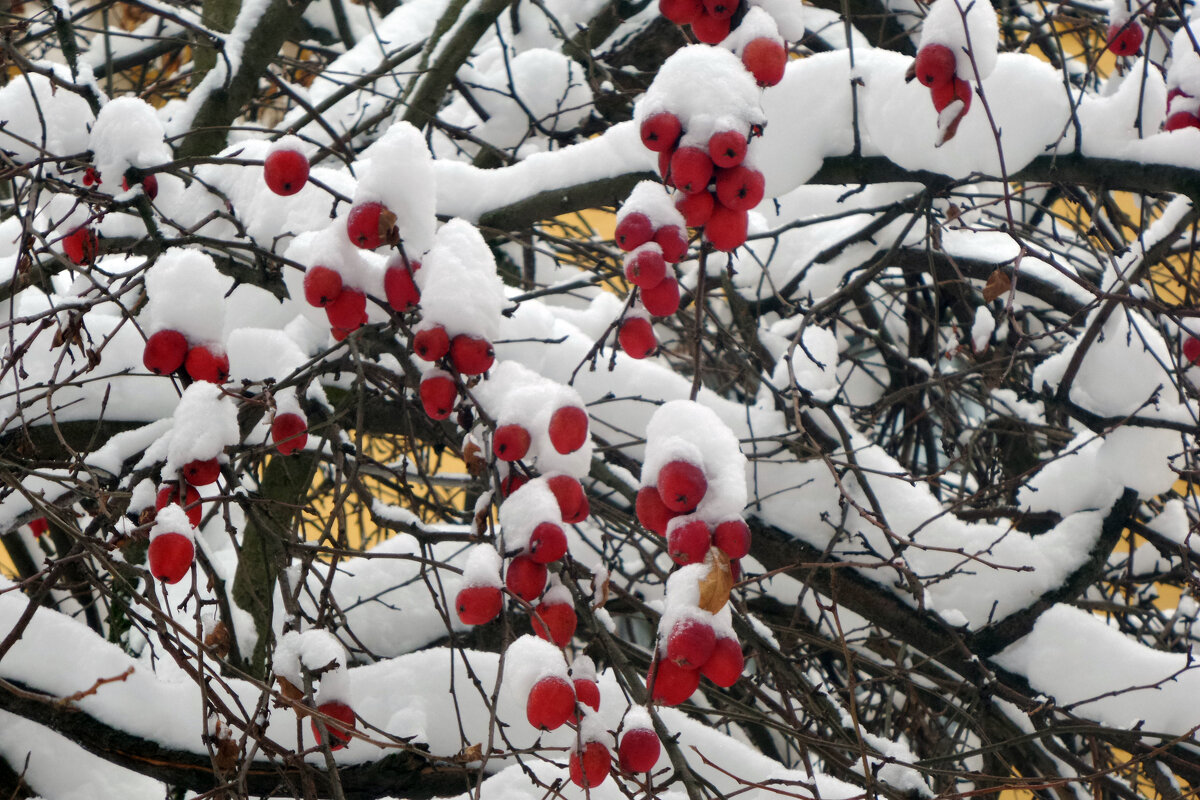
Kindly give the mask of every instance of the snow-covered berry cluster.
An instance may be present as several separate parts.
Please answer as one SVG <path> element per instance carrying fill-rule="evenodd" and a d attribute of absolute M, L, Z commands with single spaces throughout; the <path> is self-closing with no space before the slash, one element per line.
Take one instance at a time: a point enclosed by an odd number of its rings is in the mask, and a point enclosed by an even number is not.
<path fill-rule="evenodd" d="M 143 349 L 143 365 L 155 374 L 172 374 L 183 368 L 193 381 L 224 383 L 229 378 L 229 361 L 222 342 L 224 318 L 224 295 L 231 282 L 218 272 L 210 256 L 197 250 L 171 249 L 161 257 L 146 275 L 148 329 L 152 331 Z"/>
<path fill-rule="evenodd" d="M 997 60 L 998 27 L 995 12 L 990 3 L 959 4 L 954 0 L 937 0 L 930 7 L 923 24 L 917 55 L 907 77 L 916 79 L 930 89 L 933 106 L 938 113 L 939 144 L 949 141 L 956 135 L 959 124 L 969 111 L 973 94 L 970 82 L 985 79 L 994 71 Z"/>
<path fill-rule="evenodd" d="M 1166 73 L 1167 107 L 1164 130 L 1171 131 L 1187 128 L 1200 128 L 1200 54 L 1196 53 L 1191 43 L 1196 31 L 1183 25 L 1172 38 L 1171 60 Z"/>
<path fill-rule="evenodd" d="M 329 746 L 331 750 L 339 750 L 350 744 L 356 725 L 356 715 L 350 704 L 350 683 L 345 649 L 333 634 L 325 630 L 314 629 L 305 631 L 288 631 L 279 638 L 272 660 L 272 670 L 278 680 L 287 682 L 298 691 L 304 684 L 304 671 L 318 678 L 319 682 L 315 693 L 316 714 L 312 715 L 311 730 L 318 746 L 323 743 L 322 725 L 329 734 Z"/>
<path fill-rule="evenodd" d="M 720 251 L 731 251 L 746 242 L 749 210 L 763 200 L 765 182 L 763 174 L 754 167 L 752 138 L 765 122 L 754 80 L 730 51 L 702 46 L 691 46 L 680 49 L 666 61 L 655 80 L 634 111 L 644 146 L 659 154 L 659 170 L 665 183 L 679 191 L 675 204 L 689 227 L 702 228 L 705 239 Z M 706 86 L 706 92 L 695 92 L 697 81 Z"/>
<path fill-rule="evenodd" d="M 1138 20 L 1131 0 L 1112 0 L 1109 16 L 1109 22 L 1106 33 L 1106 48 L 1118 56 L 1133 56 L 1140 50 L 1144 40 L 1144 31 Z"/>

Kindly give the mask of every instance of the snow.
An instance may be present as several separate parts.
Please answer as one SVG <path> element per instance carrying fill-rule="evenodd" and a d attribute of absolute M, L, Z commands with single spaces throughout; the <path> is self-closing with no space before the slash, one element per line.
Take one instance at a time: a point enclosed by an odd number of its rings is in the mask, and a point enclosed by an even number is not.
<path fill-rule="evenodd" d="M 453 219 L 437 231 L 433 246 L 423 261 L 423 268 L 416 273 L 415 280 L 420 290 L 423 324 L 442 324 L 451 338 L 461 333 L 481 337 L 493 342 L 498 338 L 500 314 L 505 304 L 503 288 L 497 275 L 494 257 L 476 227 L 463 219 Z"/>
<path fill-rule="evenodd" d="M 165 475 L 174 475 L 186 464 L 194 460 L 206 460 L 223 457 L 224 448 L 237 442 L 240 437 L 237 421 L 237 408 L 230 397 L 224 395 L 220 387 L 208 382 L 196 382 L 185 389 L 174 414 L 174 421 L 166 451 L 166 463 L 163 469 Z"/>
<path fill-rule="evenodd" d="M 118 97 L 104 105 L 92 126 L 87 148 L 93 152 L 93 160 L 105 190 L 115 194 L 121 193 L 124 173 L 130 166 L 144 168 L 166 163 L 172 160 L 172 152 L 164 140 L 164 131 L 155 109 L 143 100 L 131 97 Z"/>
<path fill-rule="evenodd" d="M 225 305 L 224 296 L 232 284 L 230 279 L 218 272 L 211 256 L 199 250 L 172 248 L 162 255 L 146 274 L 146 289 L 149 300 L 147 311 L 149 322 L 149 333 L 170 329 L 184 334 L 192 346 L 222 342 L 224 325 Z"/>
<path fill-rule="evenodd" d="M 15 163 L 22 164 L 35 160 L 42 152 L 62 154 L 83 152 L 88 149 L 89 127 L 93 124 L 94 116 L 88 103 L 77 94 L 55 88 L 48 77 L 30 72 L 23 72 L 18 79 L 12 79 L 0 89 L 0 148 L 10 153 Z M 38 62 L 38 66 L 51 68 L 68 80 L 65 67 Z"/>
<path fill-rule="evenodd" d="M 396 225 L 400 234 L 401 243 L 410 259 L 418 259 L 432 247 L 434 242 L 436 181 L 432 158 L 420 132 L 410 124 L 401 122 L 390 126 L 387 132 L 362 153 L 357 162 L 358 183 L 354 196 L 354 203 L 382 202 L 397 218 Z M 401 174 L 404 180 L 396 180 Z"/>
<path fill-rule="evenodd" d="M 918 49 L 933 44 L 945 45 L 955 54 L 956 62 L 955 77 L 972 83 L 987 79 L 996 67 L 999 30 L 995 11 L 990 0 L 936 0 L 929 8 L 922 25 Z"/>

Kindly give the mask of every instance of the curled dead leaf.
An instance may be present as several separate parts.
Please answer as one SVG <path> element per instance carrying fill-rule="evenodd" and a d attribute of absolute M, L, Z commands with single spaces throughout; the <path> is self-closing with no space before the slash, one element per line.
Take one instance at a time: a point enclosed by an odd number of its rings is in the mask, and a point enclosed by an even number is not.
<path fill-rule="evenodd" d="M 303 692 L 284 677 L 276 675 L 276 680 L 280 687 L 280 692 L 283 697 L 296 703 L 294 707 L 297 717 L 303 718 L 309 712 L 303 704 Z"/>
<path fill-rule="evenodd" d="M 231 641 L 230 633 L 223 621 L 218 621 L 210 632 L 205 636 L 204 644 L 211 649 L 218 658 L 225 658 L 230 651 Z"/>
<path fill-rule="evenodd" d="M 988 278 L 982 293 L 985 302 L 991 302 L 1002 296 L 1006 295 L 1010 290 L 1012 286 L 1012 282 L 1006 272 L 1000 269 L 995 269 Z"/>
<path fill-rule="evenodd" d="M 709 571 L 699 584 L 699 607 L 715 615 L 728 601 L 734 584 L 730 561 L 724 552 L 718 548 L 711 547 L 707 561 L 710 566 Z"/>

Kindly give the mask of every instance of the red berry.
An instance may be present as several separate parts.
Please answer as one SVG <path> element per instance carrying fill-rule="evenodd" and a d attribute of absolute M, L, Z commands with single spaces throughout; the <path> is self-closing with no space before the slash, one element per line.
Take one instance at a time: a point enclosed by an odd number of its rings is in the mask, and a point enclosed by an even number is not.
<path fill-rule="evenodd" d="M 931 88 L 931 95 L 935 109 L 940 113 L 956 100 L 961 100 L 964 106 L 959 116 L 965 115 L 970 108 L 972 96 L 970 85 L 962 79 L 956 78 L 952 83 L 938 84 Z"/>
<path fill-rule="evenodd" d="M 678 282 L 672 277 L 668 277 L 652 287 L 641 289 L 641 299 L 644 306 L 651 315 L 658 317 L 664 317 L 672 315 L 678 310 L 680 303 L 680 294 Z"/>
<path fill-rule="evenodd" d="M 746 154 L 747 146 L 747 139 L 741 132 L 732 130 L 725 130 L 715 134 L 709 139 L 708 148 L 710 157 L 716 167 L 721 168 L 729 168 L 741 164 Z"/>
<path fill-rule="evenodd" d="M 406 266 L 392 265 L 387 268 L 384 278 L 384 286 L 385 296 L 390 307 L 397 312 L 405 312 L 416 306 L 420 299 L 420 292 L 414 282 L 412 272 Z"/>
<path fill-rule="evenodd" d="M 100 176 L 97 170 L 93 167 L 90 166 L 86 168 L 83 178 L 83 186 L 88 187 L 94 185 L 99 185 L 101 182 Z"/>
<path fill-rule="evenodd" d="M 573 687 L 566 679 L 558 676 L 547 676 L 540 679 L 533 685 L 527 700 L 527 719 L 534 728 L 552 730 L 558 728 L 574 714 L 576 700 Z"/>
<path fill-rule="evenodd" d="M 663 111 L 651 115 L 644 120 L 640 127 L 640 136 L 645 147 L 654 152 L 660 152 L 669 151 L 673 149 L 682 132 L 682 126 L 677 116 L 669 112 Z"/>
<path fill-rule="evenodd" d="M 706 224 L 712 214 L 715 204 L 714 196 L 710 192 L 704 191 L 689 195 L 684 193 L 677 199 L 675 204 L 677 209 L 683 216 L 687 227 L 698 228 Z"/>
<path fill-rule="evenodd" d="M 158 189 L 157 180 L 153 174 L 143 176 L 140 182 L 144 194 L 152 201 L 156 198 Z M 124 191 L 129 191 L 130 185 L 127 177 L 122 177 L 122 187 Z"/>
<path fill-rule="evenodd" d="M 657 248 L 641 248 L 625 258 L 625 275 L 630 282 L 642 288 L 650 288 L 662 281 L 666 274 L 666 261 L 662 252 Z"/>
<path fill-rule="evenodd" d="M 585 745 L 582 753 L 576 750 L 572 751 L 569 758 L 569 772 L 572 782 L 578 786 L 585 789 L 596 787 L 606 779 L 611 769 L 611 756 L 606 746 L 599 741 L 591 741 Z"/>
<path fill-rule="evenodd" d="M 200 495 L 192 485 L 186 485 L 182 497 L 181 496 L 178 482 L 171 482 L 160 487 L 156 495 L 155 508 L 156 512 L 161 510 L 169 504 L 174 504 L 183 507 L 191 524 L 196 527 L 200 524 L 202 517 L 202 508 L 200 504 Z"/>
<path fill-rule="evenodd" d="M 704 562 L 711 546 L 711 533 L 707 524 L 702 520 L 693 520 L 669 529 L 667 535 L 668 554 L 677 564 L 684 565 Z"/>
<path fill-rule="evenodd" d="M 654 352 L 658 345 L 651 323 L 643 317 L 631 317 L 622 322 L 618 331 L 618 341 L 621 348 L 629 357 L 636 359 L 642 359 Z"/>
<path fill-rule="evenodd" d="M 509 424 L 498 427 L 495 432 L 493 442 L 493 449 L 498 459 L 510 462 L 518 460 L 525 457 L 531 444 L 531 438 L 529 433 L 523 426 L 516 424 Z"/>
<path fill-rule="evenodd" d="M 357 727 L 354 711 L 344 703 L 334 701 L 321 704 L 317 709 L 320 713 L 332 718 L 351 731 Z M 323 720 L 330 737 L 330 750 L 339 750 L 346 746 L 351 740 L 351 734 L 337 728 L 332 724 Z M 314 736 L 318 745 L 322 743 L 321 735 L 315 718 L 313 718 L 311 725 Z"/>
<path fill-rule="evenodd" d="M 1144 37 L 1143 30 L 1136 20 L 1132 18 L 1122 25 L 1115 24 L 1108 26 L 1107 37 L 1107 46 L 1116 56 L 1129 56 L 1137 53 L 1143 43 Z"/>
<path fill-rule="evenodd" d="M 704 11 L 690 24 L 692 32 L 700 42 L 712 45 L 719 44 L 728 36 L 731 28 L 731 16 L 717 16 Z"/>
<path fill-rule="evenodd" d="M 716 641 L 716 635 L 711 625 L 706 622 L 691 618 L 682 618 L 672 626 L 667 641 L 667 658 L 679 665 L 691 669 L 698 669 L 708 661 L 713 652 Z"/>
<path fill-rule="evenodd" d="M 438 324 L 432 327 L 424 328 L 415 333 L 412 339 L 412 348 L 419 357 L 427 361 L 435 361 L 450 353 L 450 339 L 444 327 Z"/>
<path fill-rule="evenodd" d="M 640 212 L 631 212 L 622 216 L 615 229 L 615 241 L 620 249 L 627 252 L 639 247 L 651 240 L 654 230 L 651 222 L 647 216 Z"/>
<path fill-rule="evenodd" d="M 669 706 L 676 706 L 690 698 L 698 686 L 700 679 L 700 670 L 688 669 L 668 660 L 660 660 L 657 665 L 653 683 L 648 685 L 653 700 Z"/>
<path fill-rule="evenodd" d="M 97 253 L 98 241 L 95 233 L 90 227 L 84 226 L 74 230 L 63 239 L 62 243 L 65 255 L 76 265 L 82 265 L 93 261 Z"/>
<path fill-rule="evenodd" d="M 618 762 L 625 771 L 638 773 L 651 771 L 658 760 L 661 750 L 661 743 L 653 730 L 645 728 L 634 728 L 627 731 L 622 735 L 618 750 Z"/>
<path fill-rule="evenodd" d="M 423 378 L 419 389 L 419 393 L 423 408 L 429 417 L 436 420 L 441 420 L 449 417 L 457 400 L 457 388 L 452 378 L 443 373 L 434 373 Z"/>
<path fill-rule="evenodd" d="M 396 216 L 380 202 L 370 202 L 352 207 L 347 219 L 347 233 L 351 241 L 359 248 L 374 250 L 386 242 L 393 241 L 397 235 L 395 227 Z"/>
<path fill-rule="evenodd" d="M 716 177 L 716 194 L 721 205 L 728 209 L 736 211 L 749 210 L 758 205 L 763 199 L 765 187 L 765 179 L 763 173 L 742 164 L 731 168 L 718 170 Z"/>
<path fill-rule="evenodd" d="M 149 370 L 157 374 L 169 374 L 183 366 L 188 352 L 188 343 L 186 337 L 180 332 L 168 328 L 157 332 L 150 336 L 146 343 L 143 354 L 143 364 Z"/>
<path fill-rule="evenodd" d="M 456 611 L 461 621 L 467 625 L 479 625 L 487 623 L 499 615 L 502 608 L 502 593 L 498 587 L 488 586 L 472 586 L 461 589 L 456 598 Z"/>
<path fill-rule="evenodd" d="M 744 668 L 744 659 L 740 644 L 736 638 L 728 637 L 723 637 L 716 640 L 712 653 L 700 670 L 703 675 L 719 686 L 727 688 L 733 685 L 740 677 Z"/>
<path fill-rule="evenodd" d="M 325 307 L 335 301 L 342 292 L 343 288 L 343 283 L 340 273 L 330 268 L 322 266 L 313 266 L 306 271 L 304 279 L 304 291 L 307 302 L 314 307 Z"/>
<path fill-rule="evenodd" d="M 361 290 L 346 287 L 333 301 L 324 306 L 330 326 L 348 331 L 355 330 L 367 321 L 365 294 Z"/>
<path fill-rule="evenodd" d="M 717 525 L 713 535 L 713 544 L 723 551 L 731 559 L 740 559 L 748 554 L 751 540 L 751 532 L 745 521 L 739 518 L 738 519 L 728 520 Z"/>
<path fill-rule="evenodd" d="M 580 482 L 569 475 L 556 475 L 547 479 L 547 485 L 554 495 L 560 509 L 562 521 L 569 524 L 581 522 L 589 516 L 590 508 L 588 500 Z"/>
<path fill-rule="evenodd" d="M 491 344 L 487 339 L 463 334 L 454 337 L 451 343 L 450 352 L 451 361 L 455 369 L 462 375 L 470 376 L 483 374 L 492 366 L 495 360 L 494 352 Z"/>
<path fill-rule="evenodd" d="M 939 44 L 928 44 L 921 48 L 917 54 L 914 63 L 914 70 L 917 80 L 922 84 L 929 87 L 939 84 L 949 83 L 955 75 L 956 69 L 956 56 L 949 47 Z"/>
<path fill-rule="evenodd" d="M 703 10 L 702 0 L 659 0 L 659 8 L 660 14 L 672 22 L 678 25 L 690 24 Z"/>
<path fill-rule="evenodd" d="M 578 406 L 568 405 L 559 408 L 552 414 L 548 426 L 548 433 L 551 443 L 557 452 L 561 454 L 567 454 L 579 450 L 588 440 L 589 417 L 586 411 Z"/>
<path fill-rule="evenodd" d="M 186 482 L 195 487 L 206 486 L 215 482 L 220 474 L 220 465 L 217 458 L 205 460 L 193 460 L 183 466 L 182 473 Z"/>
<path fill-rule="evenodd" d="M 783 78 L 788 60 L 788 54 L 782 42 L 768 37 L 760 37 L 749 42 L 742 51 L 742 63 L 753 76 L 760 87 L 770 87 L 778 84 Z"/>
<path fill-rule="evenodd" d="M 290 149 L 280 149 L 269 153 L 264 162 L 264 179 L 269 189 L 276 194 L 283 196 L 294 195 L 303 189 L 307 181 L 309 173 L 309 163 L 307 157 L 298 151 Z"/>
<path fill-rule="evenodd" d="M 700 467 L 685 460 L 674 460 L 664 465 L 659 471 L 657 483 L 659 492 L 666 507 L 675 512 L 687 512 L 695 508 L 703 498 L 707 489 L 707 482 L 703 471 Z"/>
<path fill-rule="evenodd" d="M 28 523 L 32 534 L 36 537 L 39 537 L 45 533 L 48 529 L 48 520 L 44 517 L 38 517 L 33 519 Z"/>
<path fill-rule="evenodd" d="M 671 263 L 678 263 L 686 256 L 688 245 L 686 233 L 683 229 L 675 225 L 669 225 L 658 229 L 654 235 L 653 240 L 660 248 L 664 260 Z"/>
<path fill-rule="evenodd" d="M 229 374 L 229 362 L 226 354 L 212 351 L 207 347 L 202 345 L 191 348 L 187 353 L 185 361 L 185 368 L 189 376 L 195 381 L 203 381 L 220 384 L 228 380 Z"/>
<path fill-rule="evenodd" d="M 635 508 L 636 514 L 641 525 L 645 528 L 662 536 L 666 536 L 668 524 L 677 514 L 670 509 L 664 504 L 657 488 L 652 485 L 639 489 L 636 497 Z"/>
<path fill-rule="evenodd" d="M 720 17 L 732 17 L 736 12 L 740 4 L 740 0 L 702 0 L 705 12 L 713 16 Z"/>
<path fill-rule="evenodd" d="M 690 146 L 678 148 L 672 157 L 670 166 L 672 181 L 677 188 L 688 194 L 698 193 L 706 189 L 713 175 L 713 163 L 707 151 L 698 147 Z"/>
<path fill-rule="evenodd" d="M 704 228 L 705 238 L 718 250 L 725 252 L 730 252 L 745 243 L 747 235 L 748 219 L 748 212 L 744 210 L 732 210 L 718 203 L 714 206 L 712 214 Z"/>
<path fill-rule="evenodd" d="M 545 565 L 537 562 L 527 556 L 517 556 L 510 562 L 506 571 L 506 586 L 511 593 L 530 603 L 537 599 L 545 587 L 547 579 L 547 569 Z"/>
<path fill-rule="evenodd" d="M 189 537 L 177 532 L 165 532 L 154 537 L 150 542 L 147 557 L 152 576 L 170 584 L 177 583 L 187 575 L 194 558 L 194 544 Z"/>
<path fill-rule="evenodd" d="M 527 483 L 529 479 L 524 475 L 514 471 L 501 481 L 501 492 L 504 497 L 508 497 L 514 492 Z"/>
<path fill-rule="evenodd" d="M 594 681 L 582 678 L 575 678 L 573 682 L 577 700 L 579 704 L 586 705 L 594 711 L 599 711 L 601 697 L 598 684 Z"/>
<path fill-rule="evenodd" d="M 1177 112 L 1170 115 L 1167 119 L 1164 125 L 1164 130 L 1169 131 L 1179 130 L 1185 128 L 1200 128 L 1200 116 L 1187 112 Z"/>
<path fill-rule="evenodd" d="M 271 437 L 280 455 L 286 456 L 303 449 L 307 442 L 307 420 L 299 414 L 290 413 L 276 414 L 271 426 Z"/>
<path fill-rule="evenodd" d="M 534 632 L 539 638 L 551 642 L 560 647 L 564 647 L 570 643 L 577 626 L 577 619 L 574 607 L 567 603 L 556 603 L 552 604 L 542 603 L 536 607 L 536 613 L 531 619 Z"/>
<path fill-rule="evenodd" d="M 1184 357 L 1189 363 L 1194 364 L 1200 361 L 1200 340 L 1195 337 L 1188 337 L 1184 342 L 1182 346 L 1182 353 Z"/>
<path fill-rule="evenodd" d="M 544 522 L 537 525 L 532 532 L 528 546 L 529 558 L 540 564 L 548 564 L 560 559 L 566 554 L 568 547 L 567 540 L 564 532 L 560 526 L 552 522 Z"/>

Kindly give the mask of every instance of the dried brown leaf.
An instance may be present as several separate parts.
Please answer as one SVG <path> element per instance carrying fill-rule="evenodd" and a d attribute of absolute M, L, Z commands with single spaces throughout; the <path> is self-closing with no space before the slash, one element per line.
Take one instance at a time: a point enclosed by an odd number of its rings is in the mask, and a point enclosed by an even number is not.
<path fill-rule="evenodd" d="M 991 273 L 982 292 L 985 302 L 991 302 L 996 299 L 1007 294 L 1010 290 L 1012 286 L 1011 280 L 1005 271 L 998 269 Z"/>
<path fill-rule="evenodd" d="M 699 607 L 715 615 L 728 601 L 734 584 L 730 561 L 724 552 L 718 548 L 711 547 L 708 561 L 710 566 L 709 572 L 700 582 L 699 586 L 700 592 Z"/>

